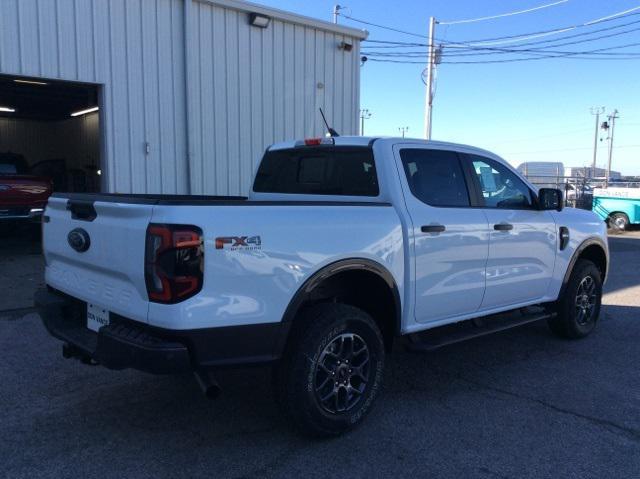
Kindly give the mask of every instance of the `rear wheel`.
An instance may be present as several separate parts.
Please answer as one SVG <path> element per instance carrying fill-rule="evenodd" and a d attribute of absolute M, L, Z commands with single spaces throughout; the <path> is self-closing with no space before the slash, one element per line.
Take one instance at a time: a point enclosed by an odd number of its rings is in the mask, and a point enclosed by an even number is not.
<path fill-rule="evenodd" d="M 340 304 L 320 304 L 306 310 L 293 332 L 283 359 L 276 369 L 274 379 L 278 403 L 294 427 L 304 434 L 314 436 L 336 436 L 356 426 L 370 410 L 381 387 L 384 364 L 384 345 L 381 333 L 374 320 L 365 312 L 352 306 Z"/>
<path fill-rule="evenodd" d="M 594 263 L 588 260 L 580 259 L 576 264 L 572 272 L 563 296 L 556 305 L 556 311 L 557 315 L 548 322 L 550 329 L 560 337 L 575 339 L 587 336 L 595 328 L 600 312 L 602 292 L 602 284 L 601 273 Z"/>
<path fill-rule="evenodd" d="M 629 219 L 627 215 L 623 213 L 613 213 L 609 218 L 609 227 L 614 230 L 623 231 L 627 229 L 629 225 Z"/>

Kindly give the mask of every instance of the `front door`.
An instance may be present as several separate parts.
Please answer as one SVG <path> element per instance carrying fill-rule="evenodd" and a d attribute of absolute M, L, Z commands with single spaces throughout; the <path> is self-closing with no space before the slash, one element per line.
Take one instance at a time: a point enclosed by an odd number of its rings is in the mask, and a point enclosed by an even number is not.
<path fill-rule="evenodd" d="M 481 194 L 480 200 L 484 203 L 482 210 L 487 218 L 490 232 L 489 253 L 486 270 L 486 290 L 481 309 L 488 310 L 538 300 L 545 296 L 553 274 L 557 247 L 555 222 L 550 212 L 537 210 L 534 203 L 534 194 L 526 184 L 506 165 L 495 160 L 475 155 L 465 155 L 477 188 Z"/>
<path fill-rule="evenodd" d="M 436 321 L 472 313 L 478 310 L 481 304 L 485 287 L 485 265 L 488 255 L 489 230 L 486 218 L 481 209 L 472 209 L 467 183 L 471 179 L 463 170 L 459 155 L 455 152 L 407 144 L 396 148 L 396 158 L 407 209 L 412 223 L 409 227 L 409 237 L 413 250 L 415 297 L 415 317 L 418 322 Z"/>

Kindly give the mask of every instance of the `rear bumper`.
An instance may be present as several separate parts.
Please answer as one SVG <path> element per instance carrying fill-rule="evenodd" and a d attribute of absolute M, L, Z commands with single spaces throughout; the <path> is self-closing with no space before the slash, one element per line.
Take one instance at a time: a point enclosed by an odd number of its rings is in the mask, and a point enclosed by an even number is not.
<path fill-rule="evenodd" d="M 131 368 L 155 374 L 170 374 L 204 370 L 228 366 L 253 365 L 268 363 L 278 359 L 276 349 L 285 328 L 281 323 L 191 330 L 170 330 L 154 327 L 111 314 L 111 324 L 104 326 L 97 333 L 86 328 L 86 303 L 51 290 L 39 290 L 35 296 L 35 305 L 48 332 L 65 343 L 66 351 L 72 350 L 76 355 L 91 359 L 110 369 L 120 369 Z"/>

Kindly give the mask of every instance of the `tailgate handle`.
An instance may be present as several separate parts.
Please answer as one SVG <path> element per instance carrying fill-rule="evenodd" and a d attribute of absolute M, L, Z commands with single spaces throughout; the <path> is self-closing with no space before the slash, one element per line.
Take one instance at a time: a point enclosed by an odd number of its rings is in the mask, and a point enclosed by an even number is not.
<path fill-rule="evenodd" d="M 72 215 L 72 219 L 86 221 L 92 221 L 98 216 L 94 207 L 93 201 L 73 200 L 68 200 L 66 209 L 70 211 Z"/>

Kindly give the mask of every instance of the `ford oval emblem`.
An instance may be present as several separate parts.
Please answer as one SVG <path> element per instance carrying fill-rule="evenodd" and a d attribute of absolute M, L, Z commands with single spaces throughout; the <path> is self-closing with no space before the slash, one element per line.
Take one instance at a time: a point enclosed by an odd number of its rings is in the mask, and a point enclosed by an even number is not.
<path fill-rule="evenodd" d="M 75 251 L 80 252 L 84 252 L 88 250 L 90 246 L 90 238 L 88 233 L 84 229 L 80 228 L 77 228 L 69 232 L 67 239 L 69 244 Z"/>

